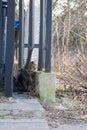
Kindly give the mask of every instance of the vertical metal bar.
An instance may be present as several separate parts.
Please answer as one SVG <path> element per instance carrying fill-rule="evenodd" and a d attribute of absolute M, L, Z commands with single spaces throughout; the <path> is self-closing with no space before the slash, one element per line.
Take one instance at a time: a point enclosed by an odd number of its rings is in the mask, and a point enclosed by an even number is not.
<path fill-rule="evenodd" d="M 5 16 L 5 24 L 4 28 L 3 41 L 4 46 L 3 47 L 3 51 L 4 49 L 3 54 L 3 76 L 5 73 L 5 68 L 6 56 L 6 50 L 7 38 L 7 16 Z"/>
<path fill-rule="evenodd" d="M 34 28 L 35 24 L 34 26 L 34 21 L 35 7 L 35 0 L 30 0 L 30 6 L 29 13 L 30 11 L 29 16 L 29 37 L 28 42 L 30 47 L 33 47 L 34 45 Z"/>
<path fill-rule="evenodd" d="M 46 30 L 46 16 L 45 18 L 46 12 L 46 8 L 45 10 L 46 5 L 46 1 L 44 0 L 40 0 L 40 27 L 39 40 L 39 55 L 38 66 L 38 70 L 42 70 L 45 66 L 45 44 Z"/>
<path fill-rule="evenodd" d="M 40 27 L 39 40 L 39 54 L 38 67 L 38 71 L 39 69 L 41 72 L 42 69 L 43 64 L 42 66 L 43 63 L 43 52 L 42 54 L 43 48 L 43 0 L 40 0 Z"/>
<path fill-rule="evenodd" d="M 52 33 L 52 0 L 47 0 L 47 9 L 46 22 L 46 55 L 45 68 L 46 72 L 50 72 L 51 70 L 51 44 L 52 40 L 51 42 L 52 35 L 51 37 Z"/>
<path fill-rule="evenodd" d="M 32 53 L 32 49 L 34 46 L 34 25 L 35 27 L 34 23 L 34 19 L 35 7 L 35 0 L 30 0 L 29 13 L 29 31 L 28 44 L 29 44 L 28 49 L 28 54 L 27 61 L 25 67 L 26 68 L 28 68 L 30 63 Z"/>
<path fill-rule="evenodd" d="M 2 38 L 3 40 L 2 35 L 2 0 L 0 0 L 0 87 L 2 83 Z"/>
<path fill-rule="evenodd" d="M 20 0 L 19 3 L 19 68 L 23 68 L 23 63 L 24 49 L 24 0 Z"/>
<path fill-rule="evenodd" d="M 5 84 L 6 82 L 5 87 L 5 96 L 7 97 L 11 97 L 12 96 L 13 82 L 13 67 L 14 53 L 14 20 L 15 6 L 15 1 L 13 0 L 8 0 L 8 6 L 7 15 L 8 19 L 7 26 L 7 38 L 6 53 L 6 71 L 5 80 L 6 78 Z"/>
<path fill-rule="evenodd" d="M 47 0 L 44 0 L 43 7 L 43 68 L 45 68 L 45 62 L 46 58 L 45 60 L 46 50 L 46 8 Z"/>
<path fill-rule="evenodd" d="M 3 74 L 4 72 L 5 66 L 4 61 L 5 57 L 4 56 L 5 50 L 5 46 L 6 36 L 5 31 L 7 34 L 6 30 L 7 26 L 6 28 L 7 24 L 6 26 L 7 13 L 7 2 L 4 2 L 3 0 L 2 5 L 3 5 L 2 8 L 3 6 L 2 11 L 2 16 L 3 14 L 2 19 L 2 23 L 3 21 L 2 27 L 3 29 L 2 30 L 3 40 L 2 53 L 3 67 Z"/>

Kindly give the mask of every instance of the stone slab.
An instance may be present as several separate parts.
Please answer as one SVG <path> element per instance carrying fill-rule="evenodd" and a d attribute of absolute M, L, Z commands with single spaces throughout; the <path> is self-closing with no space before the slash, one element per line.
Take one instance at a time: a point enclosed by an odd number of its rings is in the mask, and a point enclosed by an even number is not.
<path fill-rule="evenodd" d="M 48 124 L 45 118 L 44 116 L 43 118 L 43 112 L 44 110 L 40 104 L 38 100 L 39 99 L 29 99 L 25 97 L 27 96 L 21 95 L 14 95 L 15 99 L 15 102 L 13 103 L 6 102 L 4 103 L 0 103 L 0 117 L 1 115 L 0 122 L 0 130 L 49 130 Z M 19 114 L 19 116 L 17 115 L 15 119 L 14 116 L 15 114 Z M 21 115 L 25 113 L 26 114 L 27 112 L 27 115 L 23 115 L 23 116 Z M 13 114 L 8 114 L 11 112 Z M 32 116 L 27 116 L 29 114 Z"/>
<path fill-rule="evenodd" d="M 20 110 L 25 110 L 30 111 L 28 110 L 33 111 L 43 111 L 44 110 L 41 106 L 37 99 L 33 100 L 35 99 L 24 99 L 20 100 L 22 99 L 17 99 L 15 103 L 0 103 L 0 110 L 4 110 L 2 109 L 6 110 L 4 109 L 9 110 L 17 110 L 15 109 Z"/>
<path fill-rule="evenodd" d="M 43 119 L 35 119 L 29 120 L 31 119 L 23 120 L 14 120 L 10 119 L 12 120 L 6 119 L 8 120 L 0 120 L 0 130 L 49 130 L 49 128 L 47 122 Z"/>

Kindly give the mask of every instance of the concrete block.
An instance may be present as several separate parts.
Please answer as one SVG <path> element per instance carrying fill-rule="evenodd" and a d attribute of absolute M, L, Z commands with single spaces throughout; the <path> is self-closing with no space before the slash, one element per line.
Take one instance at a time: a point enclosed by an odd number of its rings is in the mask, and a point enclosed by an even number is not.
<path fill-rule="evenodd" d="M 14 119 L 3 119 L 5 120 L 0 120 L 0 130 L 49 130 L 49 128 L 46 120 L 44 119 L 19 119 L 21 120 L 17 119 L 13 120 Z"/>
<path fill-rule="evenodd" d="M 36 77 L 36 81 L 37 89 L 39 93 L 40 97 L 41 100 L 49 102 L 55 102 L 55 93 L 56 79 L 56 74 L 54 73 L 38 72 L 37 71 Z"/>

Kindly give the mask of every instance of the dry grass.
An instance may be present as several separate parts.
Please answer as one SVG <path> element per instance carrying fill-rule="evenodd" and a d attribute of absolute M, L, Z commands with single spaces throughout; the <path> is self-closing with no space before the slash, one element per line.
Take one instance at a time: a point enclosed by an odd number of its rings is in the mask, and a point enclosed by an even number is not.
<path fill-rule="evenodd" d="M 63 58 L 67 60 L 63 60 L 61 65 L 61 69 L 58 71 L 56 68 L 57 76 L 57 84 L 56 88 L 59 89 L 66 89 L 68 87 L 69 89 L 69 87 L 74 89 L 78 89 L 85 90 L 86 92 L 87 88 L 87 58 L 84 54 L 78 53 L 80 54 L 76 54 L 72 57 L 74 58 L 70 57 L 68 58 L 64 57 L 66 58 Z M 69 58 L 72 60 L 70 62 Z"/>

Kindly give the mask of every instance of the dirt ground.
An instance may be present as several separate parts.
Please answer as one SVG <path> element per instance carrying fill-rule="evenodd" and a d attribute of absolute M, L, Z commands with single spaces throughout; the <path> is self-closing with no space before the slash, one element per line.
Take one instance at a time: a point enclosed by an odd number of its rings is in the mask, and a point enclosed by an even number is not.
<path fill-rule="evenodd" d="M 45 113 L 44 113 L 48 121 L 48 123 L 50 127 L 50 129 L 53 129 L 58 128 L 59 125 L 75 123 L 84 123 L 82 122 L 86 123 L 85 122 L 87 123 L 87 93 L 85 92 L 82 94 L 79 93 L 76 97 L 75 95 L 74 99 L 73 96 L 69 95 L 68 96 L 65 94 L 61 94 L 63 95 L 56 98 L 56 103 L 52 104 L 46 103 L 42 103 L 43 106 L 45 110 Z"/>

